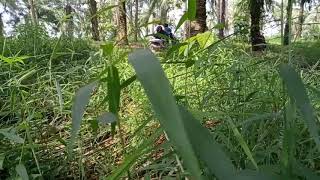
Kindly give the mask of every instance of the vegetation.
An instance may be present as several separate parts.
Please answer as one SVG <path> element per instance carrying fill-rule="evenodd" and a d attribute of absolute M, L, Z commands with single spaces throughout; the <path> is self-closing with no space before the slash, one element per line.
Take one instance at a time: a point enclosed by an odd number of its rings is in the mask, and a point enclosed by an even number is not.
<path fill-rule="evenodd" d="M 8 0 L 0 4 L 0 179 L 198 179 L 243 179 L 247 180 L 320 179 L 320 147 L 319 130 L 320 96 L 319 69 L 320 51 L 319 1 L 272 1 L 250 0 L 233 1 L 190 0 L 186 1 L 172 0 L 82 1 Z M 149 50 L 149 36 L 153 36 L 157 23 L 167 23 L 173 26 L 177 41 L 168 42 L 165 48 L 154 53 Z M 270 33 L 269 25 L 275 25 L 277 32 Z"/>

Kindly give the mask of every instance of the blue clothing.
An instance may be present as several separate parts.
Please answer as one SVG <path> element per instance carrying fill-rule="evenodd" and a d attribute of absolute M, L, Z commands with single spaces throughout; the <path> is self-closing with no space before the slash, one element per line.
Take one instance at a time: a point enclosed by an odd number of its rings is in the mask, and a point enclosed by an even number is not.
<path fill-rule="evenodd" d="M 168 36 L 171 36 L 172 35 L 172 31 L 170 27 L 164 27 L 164 30 Z"/>

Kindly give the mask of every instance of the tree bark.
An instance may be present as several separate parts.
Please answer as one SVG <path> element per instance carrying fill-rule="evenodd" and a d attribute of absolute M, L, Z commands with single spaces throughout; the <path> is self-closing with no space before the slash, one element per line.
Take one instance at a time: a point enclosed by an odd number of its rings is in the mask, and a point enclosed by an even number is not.
<path fill-rule="evenodd" d="M 206 0 L 197 0 L 196 3 L 196 16 L 195 20 L 190 22 L 190 34 L 187 36 L 190 37 L 197 35 L 198 33 L 202 33 L 206 31 L 207 30 L 206 17 L 207 19 L 206 12 Z"/>
<path fill-rule="evenodd" d="M 292 0 L 288 0 L 287 10 L 287 14 L 285 27 L 284 32 L 284 45 L 289 45 L 291 40 L 290 41 L 291 37 L 291 26 L 292 10 Z"/>
<path fill-rule="evenodd" d="M 302 34 L 304 19 L 304 10 L 305 0 L 300 0 L 300 4 L 299 15 L 299 21 L 297 33 L 297 37 L 300 38 L 301 38 Z"/>
<path fill-rule="evenodd" d="M 73 9 L 70 4 L 67 4 L 65 8 L 65 13 L 68 18 L 67 19 L 66 26 L 66 30 L 68 37 L 73 37 L 74 28 L 73 19 L 72 13 Z"/>
<path fill-rule="evenodd" d="M 134 41 L 137 42 L 138 42 L 139 30 L 139 20 L 138 22 L 139 14 L 139 0 L 135 0 L 135 16 L 134 20 L 135 22 L 134 24 L 135 28 Z"/>
<path fill-rule="evenodd" d="M 263 0 L 250 0 L 250 10 L 251 22 L 250 33 L 251 39 L 252 51 L 263 51 L 266 47 L 265 42 L 266 44 L 264 36 L 261 34 L 260 29 L 261 29 L 260 26 L 262 15 L 262 11 L 264 4 L 263 5 Z"/>
<path fill-rule="evenodd" d="M 224 32 L 226 24 L 226 0 L 218 0 L 219 2 L 218 4 L 219 8 L 219 12 L 218 23 L 224 26 L 221 28 L 219 28 L 219 34 L 218 34 L 220 39 L 224 38 Z"/>
<path fill-rule="evenodd" d="M 127 28 L 126 10 L 125 1 L 121 0 L 119 0 L 118 3 L 119 3 L 118 12 L 118 25 L 117 36 L 117 40 L 119 45 L 128 45 Z"/>
<path fill-rule="evenodd" d="M 34 0 L 28 0 L 28 3 L 30 4 L 28 4 L 31 18 L 33 25 L 38 25 L 38 21 L 37 17 L 36 10 L 34 2 Z"/>
<path fill-rule="evenodd" d="M 96 41 L 99 41 L 100 40 L 99 27 L 97 12 L 97 2 L 94 0 L 89 0 L 90 11 L 91 21 L 91 25 L 92 39 Z"/>

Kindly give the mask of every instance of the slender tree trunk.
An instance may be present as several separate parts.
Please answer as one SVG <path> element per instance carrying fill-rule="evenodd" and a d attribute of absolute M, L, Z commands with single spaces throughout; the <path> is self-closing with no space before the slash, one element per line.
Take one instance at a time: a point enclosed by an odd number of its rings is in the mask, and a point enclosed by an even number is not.
<path fill-rule="evenodd" d="M 4 37 L 4 26 L 2 18 L 2 13 L 0 13 L 0 38 Z"/>
<path fill-rule="evenodd" d="M 117 36 L 117 40 L 119 45 L 128 45 L 127 28 L 126 10 L 125 1 L 119 0 L 118 3 L 119 3 L 118 12 L 118 25 Z"/>
<path fill-rule="evenodd" d="M 260 29 L 261 29 L 260 26 L 262 16 L 263 2 L 262 0 L 262 2 L 259 0 L 250 0 L 250 7 L 251 25 L 250 32 L 252 48 L 253 51 L 263 51 L 265 48 L 265 39 L 263 35 L 261 34 Z"/>
<path fill-rule="evenodd" d="M 135 28 L 134 41 L 137 42 L 138 42 L 139 30 L 139 20 L 138 22 L 139 14 L 139 0 L 135 0 L 135 19 L 134 17 L 135 24 L 134 22 L 135 26 L 134 24 Z"/>
<path fill-rule="evenodd" d="M 291 37 L 291 25 L 292 9 L 292 0 L 288 0 L 287 10 L 287 14 L 285 27 L 284 32 L 284 45 L 289 45 L 291 40 L 290 41 Z"/>
<path fill-rule="evenodd" d="M 99 30 L 99 26 L 97 12 L 97 2 L 94 0 L 89 0 L 90 10 L 91 21 L 91 25 L 92 39 L 96 41 L 99 41 L 100 39 Z"/>
<path fill-rule="evenodd" d="M 219 38 L 222 38 L 220 39 L 224 38 L 224 33 L 226 22 L 226 0 L 219 0 L 218 7 L 219 5 L 219 14 L 218 23 L 223 25 L 223 27 L 219 29 Z"/>
<path fill-rule="evenodd" d="M 206 12 L 206 0 L 197 0 L 196 3 L 196 19 L 194 21 L 190 22 L 190 32 L 189 37 L 191 37 L 197 35 L 198 33 L 202 33 L 206 31 L 207 30 L 206 17 L 207 19 Z"/>
<path fill-rule="evenodd" d="M 301 38 L 302 34 L 304 19 L 304 8 L 305 0 L 300 0 L 300 4 L 299 15 L 299 21 L 297 35 L 298 38 Z"/>
<path fill-rule="evenodd" d="M 31 18 L 33 25 L 38 25 L 38 21 L 37 17 L 36 10 L 34 2 L 34 0 L 28 0 L 29 9 Z"/>
<path fill-rule="evenodd" d="M 160 9 L 160 18 L 161 24 L 163 24 L 167 22 L 167 17 L 168 13 L 167 15 L 168 9 L 168 8 L 167 4 L 162 4 L 162 5 Z M 167 3 L 166 1 L 165 3 Z"/>
<path fill-rule="evenodd" d="M 68 21 L 66 23 L 66 30 L 68 37 L 73 37 L 74 30 L 73 17 L 72 15 L 73 9 L 70 4 L 67 4 L 65 8 L 65 13 L 68 18 L 67 19 Z"/>

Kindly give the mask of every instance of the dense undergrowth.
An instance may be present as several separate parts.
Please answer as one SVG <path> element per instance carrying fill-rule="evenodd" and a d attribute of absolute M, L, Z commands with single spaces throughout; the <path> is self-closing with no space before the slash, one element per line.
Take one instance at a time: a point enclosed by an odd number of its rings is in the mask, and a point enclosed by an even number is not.
<path fill-rule="evenodd" d="M 144 178 L 181 178 L 188 174 L 177 153 L 172 149 L 167 136 L 159 132 L 159 124 L 141 84 L 135 80 L 135 72 L 128 62 L 128 55 L 132 50 L 128 48 L 117 48 L 108 43 L 99 49 L 91 46 L 88 40 L 48 37 L 44 31 L 26 28 L 19 30 L 19 36 L 1 40 L 2 55 L 0 62 L 0 139 L 0 179 L 13 178 L 24 173 L 24 166 L 30 178 L 37 179 L 93 179 L 129 176 L 133 179 Z M 270 45 L 267 51 L 261 54 L 251 54 L 246 44 L 232 40 L 227 40 L 216 44 L 212 42 L 198 43 L 189 42 L 189 46 L 169 50 L 159 54 L 159 59 L 169 80 L 177 103 L 187 108 L 198 121 L 211 132 L 212 138 L 222 145 L 224 151 L 238 170 L 249 169 L 258 169 L 294 179 L 307 179 L 316 178 L 320 168 L 319 150 L 310 135 L 302 113 L 293 114 L 296 110 L 290 103 L 286 94 L 287 90 L 279 74 L 279 64 L 289 62 L 299 72 L 306 87 L 316 115 L 320 113 L 319 72 L 319 41 L 298 42 L 289 47 L 282 47 L 278 45 Z M 75 144 L 70 151 L 71 114 L 74 97 L 79 88 L 93 82 L 98 82 L 99 86 L 94 89 L 83 119 L 80 132 Z M 99 115 L 115 110 L 118 116 L 118 127 L 113 135 L 111 126 Z M 111 99 L 117 85 L 121 91 L 119 103 L 112 109 Z M 289 115 L 292 119 L 291 128 L 285 123 Z M 208 169 L 204 166 L 203 173 L 210 174 Z M 289 51 L 293 52 L 291 57 L 287 56 Z"/>

